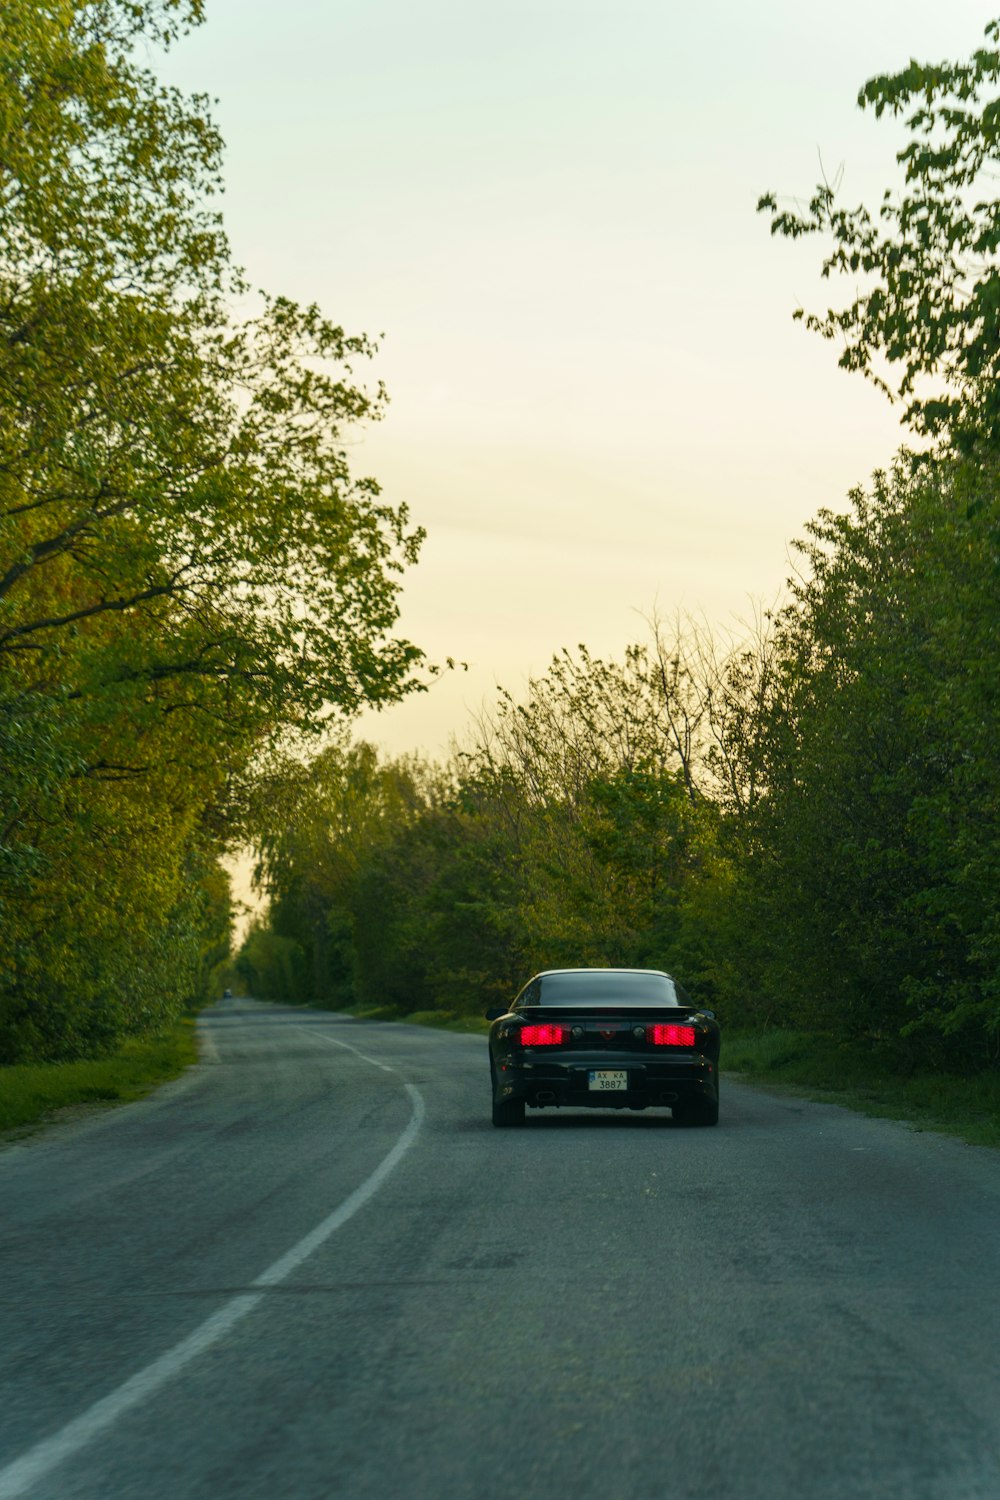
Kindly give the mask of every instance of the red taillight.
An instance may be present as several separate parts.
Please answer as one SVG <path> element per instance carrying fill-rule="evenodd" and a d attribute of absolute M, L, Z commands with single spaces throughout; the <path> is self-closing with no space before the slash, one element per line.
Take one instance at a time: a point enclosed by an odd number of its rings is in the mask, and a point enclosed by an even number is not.
<path fill-rule="evenodd" d="M 568 1029 L 562 1025 L 554 1024 L 541 1024 L 521 1026 L 519 1039 L 522 1046 L 544 1046 L 561 1045 L 566 1039 L 568 1035 Z"/>
<path fill-rule="evenodd" d="M 694 1046 L 696 1033 L 694 1027 L 672 1024 L 654 1023 L 646 1027 L 646 1041 L 655 1046 L 673 1046 L 690 1047 Z"/>

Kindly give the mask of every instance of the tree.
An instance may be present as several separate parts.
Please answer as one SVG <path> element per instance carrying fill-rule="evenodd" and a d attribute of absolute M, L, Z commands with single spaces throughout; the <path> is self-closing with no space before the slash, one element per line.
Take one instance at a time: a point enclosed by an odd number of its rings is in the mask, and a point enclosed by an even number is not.
<path fill-rule="evenodd" d="M 94 956 L 117 937 L 125 970 L 135 941 L 133 973 L 180 1004 L 182 963 L 170 974 L 172 942 L 199 948 L 197 904 L 183 900 L 184 876 L 240 834 L 262 747 L 288 731 L 309 732 L 367 702 L 389 702 L 419 685 L 420 650 L 395 636 L 399 572 L 417 556 L 421 533 L 410 528 L 405 507 L 384 504 L 374 480 L 352 476 L 343 439 L 346 426 L 381 415 L 385 392 L 357 384 L 353 365 L 375 353 L 366 337 L 349 335 L 314 308 L 261 294 L 244 322 L 231 309 L 251 305 L 250 292 L 233 260 L 212 197 L 220 190 L 220 141 L 202 100 L 162 87 L 139 59 L 202 18 L 201 0 L 62 0 L 45 7 L 9 0 L 0 33 L 0 750 L 0 916 L 7 941 L 0 959 L 0 1026 L 56 1049 L 71 992 L 83 997 L 64 1033 L 73 1051 L 110 1032 L 100 1023 L 89 1034 L 83 1012 L 113 1014 L 117 969 Z"/>
<path fill-rule="evenodd" d="M 998 542 L 997 473 L 966 463 L 913 472 L 905 465 L 854 495 L 847 514 L 819 513 L 802 548 L 808 565 L 780 622 L 777 690 L 765 738 L 766 793 L 755 813 L 756 922 L 770 938 L 769 985 L 786 999 L 786 1017 L 824 1028 L 831 1023 L 905 1047 L 902 1038 L 958 1038 L 957 1058 L 996 1057 L 1000 1041 L 1000 921 L 995 894 L 1000 880 L 999 783 L 995 746 L 1000 724 L 996 612 Z"/>
<path fill-rule="evenodd" d="M 818 233 L 832 237 L 833 246 L 823 263 L 822 274 L 867 278 L 869 284 L 845 308 L 820 314 L 795 313 L 825 338 L 843 340 L 840 366 L 861 372 L 891 398 L 905 401 L 904 419 L 918 435 L 952 443 L 961 453 L 1000 445 L 1000 214 L 994 185 L 1000 153 L 1000 53 L 994 45 L 977 49 L 966 63 L 910 64 L 897 73 L 872 77 L 858 93 L 859 106 L 874 109 L 876 117 L 904 115 L 909 141 L 896 155 L 905 179 L 901 194 L 886 191 L 876 216 L 863 206 L 848 210 L 837 205 L 837 183 L 821 182 L 805 212 L 780 208 L 773 192 L 761 197 L 758 208 L 771 214 L 771 233 L 793 238 Z M 1000 39 L 1000 20 L 986 26 L 987 43 Z"/>
<path fill-rule="evenodd" d="M 406 831 L 428 806 L 431 772 L 414 757 L 381 763 L 375 748 L 363 742 L 354 745 L 342 741 L 329 745 L 307 763 L 288 761 L 258 819 L 259 880 L 270 896 L 270 925 L 276 935 L 296 942 L 307 959 L 302 998 L 327 1000 L 365 998 L 380 984 L 374 971 L 401 967 L 394 956 L 402 917 L 411 900 L 414 871 L 389 874 Z M 410 987 L 417 981 L 410 962 Z"/>
<path fill-rule="evenodd" d="M 709 882 L 725 878 L 717 806 L 721 765 L 710 758 L 727 737 L 723 701 L 738 692 L 737 653 L 710 649 L 706 639 L 681 640 L 681 630 L 670 648 L 659 631 L 653 647 L 629 646 L 621 663 L 594 658 L 583 646 L 556 655 L 546 675 L 530 681 L 526 700 L 518 704 L 509 693 L 480 725 L 480 743 L 470 762 L 491 777 L 512 807 L 518 877 L 518 916 L 536 963 L 681 964 L 689 977 L 709 981 L 711 937 L 705 928 L 696 935 L 688 918 L 688 901 Z"/>
<path fill-rule="evenodd" d="M 732 851 L 741 849 L 762 791 L 761 745 L 774 672 L 774 632 L 765 622 L 758 639 L 715 646 L 704 632 L 658 633 L 653 647 L 631 646 L 619 661 L 596 658 L 583 647 L 559 653 L 520 702 L 507 691 L 447 767 L 436 768 L 409 759 L 382 763 L 369 745 L 332 745 L 307 765 L 292 766 L 269 800 L 274 815 L 258 836 L 273 934 L 314 957 L 310 996 L 396 1009 L 469 1011 L 510 997 L 531 969 L 569 964 L 674 966 L 705 1002 L 722 1003 L 739 991 L 737 955 L 746 945 L 732 918 L 736 866 Z"/>
<path fill-rule="evenodd" d="M 754 818 L 752 907 L 764 932 L 781 922 L 782 942 L 770 948 L 770 983 L 807 1021 L 822 1025 L 832 1007 L 861 1033 L 893 1039 L 929 1037 L 967 1062 L 970 1045 L 995 1061 L 1000 1043 L 996 891 L 1000 850 L 997 833 L 997 495 L 1000 436 L 1000 208 L 994 186 L 1000 143 L 1000 51 L 990 44 L 962 63 L 918 64 L 869 80 L 858 97 L 861 107 L 904 118 L 909 138 L 897 156 L 905 180 L 901 193 L 886 192 L 878 213 L 838 207 L 835 184 L 821 183 L 806 211 L 780 209 L 772 193 L 759 200 L 776 234 L 831 236 L 822 274 L 866 278 L 849 306 L 805 319 L 823 337 L 844 339 L 841 365 L 860 371 L 893 399 L 905 401 L 904 421 L 933 447 L 919 462 L 904 452 L 892 474 L 853 494 L 849 513 L 820 512 L 802 549 L 808 567 L 792 584 L 792 603 L 780 618 L 774 692 L 765 716 L 762 798 Z M 1000 39 L 1000 21 L 986 27 L 987 43 Z"/>

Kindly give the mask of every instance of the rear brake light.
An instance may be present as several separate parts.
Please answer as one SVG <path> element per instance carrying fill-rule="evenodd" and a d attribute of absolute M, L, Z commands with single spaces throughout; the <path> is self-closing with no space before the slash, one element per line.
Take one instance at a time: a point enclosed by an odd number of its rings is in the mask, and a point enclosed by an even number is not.
<path fill-rule="evenodd" d="M 520 1030 L 520 1041 L 522 1046 L 541 1046 L 560 1045 L 567 1039 L 569 1029 L 559 1024 L 523 1025 Z"/>
<path fill-rule="evenodd" d="M 654 1046 L 675 1046 L 690 1047 L 695 1044 L 696 1033 L 694 1027 L 672 1024 L 654 1023 L 646 1027 L 646 1040 Z"/>

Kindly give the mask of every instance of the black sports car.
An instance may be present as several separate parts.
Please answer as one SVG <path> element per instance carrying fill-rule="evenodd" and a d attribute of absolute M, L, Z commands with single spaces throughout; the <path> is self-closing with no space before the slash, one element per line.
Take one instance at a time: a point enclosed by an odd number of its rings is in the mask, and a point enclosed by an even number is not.
<path fill-rule="evenodd" d="M 654 970 L 582 968 L 541 972 L 526 984 L 508 1010 L 488 1009 L 493 1125 L 508 1126 L 524 1123 L 525 1107 L 558 1106 L 643 1109 L 652 1106 L 670 1106 L 675 1121 L 696 1126 L 718 1123 L 720 1031 L 713 1011 L 698 1008 L 669 974 Z"/>

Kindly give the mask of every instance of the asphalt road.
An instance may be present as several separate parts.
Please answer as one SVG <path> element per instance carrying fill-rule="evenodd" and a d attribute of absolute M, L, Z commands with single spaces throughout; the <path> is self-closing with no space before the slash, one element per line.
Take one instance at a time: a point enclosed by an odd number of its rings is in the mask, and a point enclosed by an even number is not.
<path fill-rule="evenodd" d="M 521 1131 L 491 1127 L 484 1040 L 231 1000 L 205 1014 L 205 1062 L 146 1101 L 0 1152 L 0 1499 L 172 1500 L 277 1497 L 316 1500 L 1000 1500 L 1000 1154 L 725 1082 L 718 1129 L 674 1128 L 668 1114 L 531 1113 Z"/>

